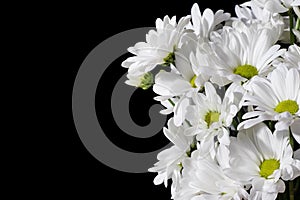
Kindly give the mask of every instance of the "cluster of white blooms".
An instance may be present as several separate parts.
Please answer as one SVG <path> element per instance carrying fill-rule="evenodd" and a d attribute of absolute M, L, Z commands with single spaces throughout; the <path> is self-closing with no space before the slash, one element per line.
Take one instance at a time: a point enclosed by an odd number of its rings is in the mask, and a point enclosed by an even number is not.
<path fill-rule="evenodd" d="M 140 42 L 128 49 L 134 56 L 123 61 L 122 66 L 128 68 L 127 84 L 144 89 L 152 88 L 158 96 L 154 98 L 166 108 L 160 113 L 173 115 L 168 122 L 168 127 L 163 129 L 165 135 L 174 145 L 158 154 L 158 162 L 148 171 L 158 173 L 154 180 L 155 185 L 164 183 L 167 187 L 170 178 L 172 200 L 194 200 L 265 199 L 272 200 L 277 198 L 278 194 L 286 191 L 287 184 L 300 176 L 300 47 L 296 44 L 299 39 L 300 21 L 299 0 L 253 0 L 235 7 L 236 18 L 221 10 L 214 12 L 208 8 L 201 12 L 198 5 L 194 4 L 191 10 L 191 14 L 176 21 L 176 17 L 160 19 L 156 20 L 156 30 L 151 30 L 146 36 L 146 42 Z M 286 40 L 284 18 L 280 15 L 286 12 L 290 13 L 292 27 L 290 27 L 288 37 L 294 37 L 293 41 L 287 49 L 281 48 L 280 41 Z"/>

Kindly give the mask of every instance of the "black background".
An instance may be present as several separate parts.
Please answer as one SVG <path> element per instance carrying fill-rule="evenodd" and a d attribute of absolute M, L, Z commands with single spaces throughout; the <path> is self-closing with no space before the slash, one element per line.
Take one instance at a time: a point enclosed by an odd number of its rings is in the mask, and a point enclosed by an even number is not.
<path fill-rule="evenodd" d="M 81 64 L 90 51 L 105 39 L 120 32 L 133 28 L 155 26 L 155 18 L 162 18 L 166 15 L 172 16 L 176 15 L 178 19 L 183 16 L 190 14 L 190 10 L 195 1 L 199 4 L 201 11 L 208 7 L 215 11 L 221 9 L 234 14 L 234 5 L 244 1 L 228 0 L 208 1 L 177 0 L 169 1 L 155 0 L 147 1 L 109 1 L 94 3 L 83 1 L 61 4 L 49 5 L 47 23 L 51 25 L 47 30 L 53 37 L 57 38 L 55 43 L 56 47 L 52 53 L 60 58 L 60 63 L 56 68 L 58 73 L 66 71 L 69 78 L 68 89 L 65 93 L 69 94 L 69 105 L 71 101 L 72 89 L 76 74 Z M 68 198 L 79 197 L 86 199 L 149 199 L 170 199 L 170 189 L 163 186 L 153 186 L 154 173 L 134 174 L 119 172 L 104 165 L 90 155 L 81 142 L 77 134 L 72 118 L 71 105 L 69 111 L 68 119 L 62 123 L 69 123 L 70 129 L 64 132 L 64 139 L 59 139 L 59 145 L 55 146 L 53 153 L 54 160 L 51 164 L 51 170 L 46 172 L 47 176 L 43 179 L 50 187 L 42 187 L 45 195 L 59 198 L 64 197 Z M 98 116 L 104 114 L 110 116 L 109 110 L 102 110 L 103 105 L 109 102 L 109 92 L 103 92 L 98 88 L 111 88 L 117 79 L 113 78 L 123 74 L 127 71 L 119 65 L 130 54 L 126 54 L 113 63 L 106 74 L 102 85 L 98 86 L 96 97 L 96 107 Z M 157 149 L 168 142 L 161 136 L 150 142 L 128 138 L 117 131 L 115 138 L 111 138 L 117 144 L 137 152 L 145 152 L 149 150 Z M 137 106 L 130 109 L 133 118 L 139 125 L 147 124 L 148 120 L 145 113 L 148 107 L 153 104 L 152 98 L 154 94 L 150 91 L 137 90 L 133 100 Z M 112 121 L 106 118 L 105 124 L 113 130 L 115 126 Z M 141 99 L 146 102 L 144 107 L 137 104 Z M 105 96 L 104 100 L 99 98 L 100 94 Z M 63 75 L 63 80 L 67 81 Z"/>

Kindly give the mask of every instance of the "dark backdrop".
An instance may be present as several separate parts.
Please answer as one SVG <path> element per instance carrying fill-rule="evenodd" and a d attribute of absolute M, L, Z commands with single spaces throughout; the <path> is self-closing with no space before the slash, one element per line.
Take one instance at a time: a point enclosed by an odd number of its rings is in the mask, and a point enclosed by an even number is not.
<path fill-rule="evenodd" d="M 183 16 L 189 14 L 193 3 L 197 2 L 202 11 L 208 7 L 213 10 L 222 9 L 233 14 L 234 10 L 234 5 L 243 1 L 231 0 L 205 1 L 179 0 L 166 1 L 160 0 L 144 1 L 109 1 L 94 3 L 83 1 L 51 5 L 47 12 L 50 16 L 46 19 L 52 26 L 51 34 L 57 38 L 56 49 L 53 53 L 61 57 L 60 65 L 56 66 L 57 71 L 66 71 L 70 80 L 67 85 L 69 97 L 67 101 L 71 99 L 73 85 L 77 71 L 85 58 L 93 48 L 107 38 L 123 31 L 134 28 L 154 26 L 156 18 L 163 18 L 165 14 L 171 16 L 176 15 L 178 19 Z M 85 148 L 78 136 L 72 119 L 71 108 L 70 113 L 64 123 L 68 122 L 70 126 L 69 130 L 63 132 L 64 137 L 57 137 L 60 146 L 55 146 L 53 165 L 45 181 L 49 184 L 44 194 L 59 198 L 63 197 L 70 198 L 79 197 L 85 199 L 129 199 L 133 200 L 148 199 L 170 199 L 170 189 L 163 186 L 154 186 L 152 181 L 155 175 L 149 173 L 135 174 L 120 172 L 105 166 L 93 157 Z M 105 125 L 112 128 L 110 134 L 114 134 L 114 143 L 137 152 L 145 152 L 149 149 L 154 150 L 159 148 L 168 142 L 162 137 L 148 143 L 141 140 L 134 140 L 115 130 L 113 122 L 110 118 L 109 101 L 109 91 L 100 91 L 99 87 L 106 88 L 111 88 L 119 76 L 127 72 L 120 65 L 121 61 L 130 55 L 126 55 L 112 63 L 104 78 L 98 87 L 96 98 L 96 108 L 98 116 L 105 115 Z M 140 125 L 144 125 L 149 122 L 146 113 L 149 106 L 153 104 L 152 98 L 154 94 L 150 91 L 145 91 L 138 90 L 133 97 L 137 106 L 132 106 L 130 111 L 133 119 Z M 143 100 L 143 105 L 139 104 Z"/>

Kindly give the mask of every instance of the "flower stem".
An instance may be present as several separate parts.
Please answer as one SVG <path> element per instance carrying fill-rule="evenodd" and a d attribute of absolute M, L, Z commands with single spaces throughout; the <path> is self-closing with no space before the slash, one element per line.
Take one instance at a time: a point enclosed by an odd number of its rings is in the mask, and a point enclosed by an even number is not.
<path fill-rule="evenodd" d="M 289 135 L 290 144 L 294 152 L 294 140 L 291 130 L 288 131 L 290 132 Z"/>
<path fill-rule="evenodd" d="M 168 99 L 169 102 L 174 108 L 175 104 L 171 99 Z"/>
<path fill-rule="evenodd" d="M 289 18 L 290 32 L 290 43 L 293 44 L 295 43 L 295 36 L 293 32 L 294 24 L 294 18 L 293 9 L 291 9 L 293 8 L 289 9 L 288 14 L 289 14 Z"/>
<path fill-rule="evenodd" d="M 290 196 L 289 200 L 294 200 L 294 192 L 293 181 L 289 181 L 289 198 Z"/>
<path fill-rule="evenodd" d="M 300 18 L 297 18 L 295 29 L 298 30 L 300 30 Z"/>
<path fill-rule="evenodd" d="M 298 197 L 299 196 L 300 184 L 300 177 L 297 178 L 293 180 L 294 182 L 295 187 L 294 188 L 294 196 Z"/>

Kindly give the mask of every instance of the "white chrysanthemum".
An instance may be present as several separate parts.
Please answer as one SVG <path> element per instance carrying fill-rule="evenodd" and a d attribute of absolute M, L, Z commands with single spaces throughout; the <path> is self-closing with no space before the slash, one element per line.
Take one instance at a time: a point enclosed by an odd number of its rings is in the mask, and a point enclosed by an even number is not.
<path fill-rule="evenodd" d="M 191 64 L 189 57 L 191 52 L 195 51 L 196 47 L 199 44 L 193 39 L 185 43 L 175 54 L 176 58 L 175 62 L 176 68 L 171 65 L 171 72 L 161 71 L 156 75 L 155 79 L 155 83 L 153 87 L 154 92 L 161 96 L 154 98 L 157 100 L 162 102 L 171 99 L 176 99 L 173 109 L 174 115 L 174 122 L 176 126 L 180 126 L 184 122 L 185 118 L 185 114 L 186 106 L 188 106 L 190 101 L 189 99 L 193 93 L 196 93 L 203 88 L 204 83 L 209 80 L 209 77 L 203 75 L 199 72 L 198 68 Z"/>
<path fill-rule="evenodd" d="M 240 103 L 234 104 L 237 102 L 231 98 L 232 89 L 234 85 L 227 90 L 224 97 L 223 102 L 217 93 L 214 87 L 211 83 L 207 82 L 205 85 L 205 95 L 201 93 L 197 94 L 194 98 L 195 105 L 191 105 L 187 107 L 187 113 L 186 118 L 190 123 L 192 127 L 186 130 L 185 134 L 190 135 L 196 135 L 197 140 L 203 143 L 207 142 L 212 144 L 209 146 L 213 146 L 214 141 L 214 137 L 217 136 L 219 141 L 223 144 L 229 144 L 229 133 L 227 127 L 231 126 L 232 120 L 238 111 L 238 104 Z"/>
<path fill-rule="evenodd" d="M 169 64 L 174 62 L 174 52 L 176 49 L 181 47 L 181 42 L 186 32 L 185 26 L 189 23 L 190 16 L 184 17 L 179 20 L 178 25 L 176 22 L 176 18 L 175 16 L 170 19 L 168 16 L 165 16 L 163 20 L 159 19 L 156 20 L 156 31 L 152 30 L 146 35 L 146 42 L 139 42 L 133 47 L 128 48 L 128 51 L 135 55 L 135 56 L 127 58 L 122 64 L 123 67 L 128 68 L 128 72 L 133 75 L 139 76 L 148 72 L 154 69 L 158 65 Z"/>
<path fill-rule="evenodd" d="M 266 9 L 273 13 L 282 13 L 286 12 L 291 8 L 297 9 L 298 6 L 300 6 L 300 1 L 298 0 L 252 0 L 254 4 L 255 3 L 258 6 Z"/>
<path fill-rule="evenodd" d="M 191 10 L 192 24 L 189 24 L 188 28 L 194 30 L 194 32 L 198 37 L 204 41 L 205 41 L 209 40 L 210 34 L 212 31 L 216 30 L 218 25 L 227 20 L 229 20 L 230 16 L 229 12 L 225 14 L 223 10 L 219 10 L 214 14 L 212 10 L 210 9 L 205 9 L 202 15 L 201 12 L 197 3 L 195 3 L 192 8 Z"/>
<path fill-rule="evenodd" d="M 236 5 L 235 8 L 235 12 L 237 16 L 238 19 L 247 22 L 245 23 L 250 23 L 250 24 L 255 21 L 259 21 L 265 23 L 266 23 L 270 22 L 273 16 L 272 13 L 267 10 L 263 8 L 258 7 L 257 5 L 250 1 L 251 2 L 247 2 L 240 5 Z M 279 16 L 278 14 L 277 16 Z M 233 19 L 235 19 L 234 17 Z"/>
<path fill-rule="evenodd" d="M 194 52 L 197 45 L 198 45 L 194 38 L 184 44 L 175 54 L 176 59 L 175 62 L 175 66 L 171 66 L 171 71 L 169 72 L 163 70 L 158 73 L 155 78 L 155 84 L 153 87 L 154 92 L 161 96 L 156 100 L 165 100 L 174 97 L 180 97 L 188 93 L 198 92 L 206 81 L 210 79 L 200 74 L 199 70 L 191 65 L 189 58 L 190 53 Z"/>
<path fill-rule="evenodd" d="M 154 184 L 156 185 L 160 184 L 164 182 L 164 183 L 167 188 L 168 179 L 172 178 L 173 183 L 176 184 L 179 180 L 181 176 L 180 173 L 181 168 L 181 164 L 184 159 L 188 157 L 187 151 L 189 153 L 193 141 L 193 137 L 189 137 L 184 135 L 185 126 L 177 127 L 174 124 L 172 117 L 168 122 L 168 129 L 166 128 L 163 129 L 165 135 L 173 144 L 173 146 L 159 153 L 157 157 L 159 161 L 155 164 L 156 165 L 148 170 L 151 172 L 157 172 L 158 174 L 154 180 Z"/>
<path fill-rule="evenodd" d="M 245 101 L 244 105 L 252 106 L 256 106 L 253 111 L 246 113 L 243 117 L 243 119 L 249 119 L 239 124 L 238 129 L 246 129 L 254 125 L 266 120 L 272 120 L 277 121 L 276 126 L 277 129 L 288 129 L 288 126 L 295 127 L 297 126 L 297 124 L 293 125 L 296 121 L 298 123 L 296 119 L 300 117 L 300 72 L 294 68 L 288 69 L 284 66 L 276 68 L 272 73 L 270 73 L 267 79 L 262 78 L 258 77 L 249 85 L 249 94 L 245 95 Z M 293 135 L 299 144 L 300 142 L 300 129 L 296 128 L 292 128 Z"/>
<path fill-rule="evenodd" d="M 240 20 L 244 22 L 249 25 L 254 24 L 258 24 L 263 27 L 271 29 L 278 31 L 278 36 L 280 36 L 279 40 L 284 41 L 289 37 L 289 25 L 286 30 L 285 27 L 284 19 L 281 15 L 277 13 L 275 14 L 270 12 L 264 8 L 262 8 L 258 7 L 255 3 L 251 2 L 247 2 L 239 6 L 237 5 L 236 4 L 235 11 L 238 19 L 234 18 L 232 19 L 236 20 Z"/>
<path fill-rule="evenodd" d="M 239 19 L 248 23 L 261 22 L 266 24 L 270 23 L 275 26 L 277 22 L 278 23 L 281 24 L 283 23 L 282 19 L 283 20 L 280 14 L 272 13 L 264 8 L 265 7 L 258 7 L 257 4 L 256 4 L 251 1 L 249 2 L 247 2 L 240 5 L 236 5 L 235 7 L 235 11 L 238 19 Z"/>
<path fill-rule="evenodd" d="M 263 199 L 275 199 L 279 191 L 281 194 L 285 189 L 285 183 L 280 179 L 287 180 L 292 180 L 298 176 L 299 176 L 299 172 L 300 162 L 293 159 L 293 151 L 289 139 L 289 133 L 287 130 L 281 131 L 276 131 L 272 134 L 268 127 L 262 123 L 261 123 L 249 129 L 240 131 L 236 138 L 232 136 L 229 148 L 230 152 L 230 168 L 225 169 L 225 174 L 234 180 L 238 181 L 245 185 L 250 184 L 253 186 L 250 192 L 250 199 L 256 200 Z"/>
<path fill-rule="evenodd" d="M 228 200 L 233 199 L 238 200 L 243 198 L 248 200 L 248 193 L 244 190 L 242 186 L 226 176 L 223 171 L 221 167 L 213 160 L 209 157 L 203 158 L 198 156 L 199 154 L 197 150 L 192 153 L 192 157 L 188 159 L 184 160 L 183 164 L 182 179 L 180 183 L 180 189 L 175 196 L 174 200 L 202 200 L 209 199 Z"/>
<path fill-rule="evenodd" d="M 221 86 L 225 85 L 232 82 L 238 83 L 245 82 L 256 76 L 266 76 L 271 71 L 271 67 L 270 63 L 275 59 L 284 53 L 285 50 L 280 49 L 280 45 L 273 45 L 279 38 L 278 32 L 275 27 L 271 29 L 263 27 L 258 23 L 252 24 L 248 26 L 242 22 L 234 21 L 233 23 L 233 27 L 226 27 L 222 34 L 215 34 L 213 46 L 216 56 L 210 57 L 211 66 L 215 66 L 215 70 L 211 70 L 212 77 L 211 81 Z"/>

